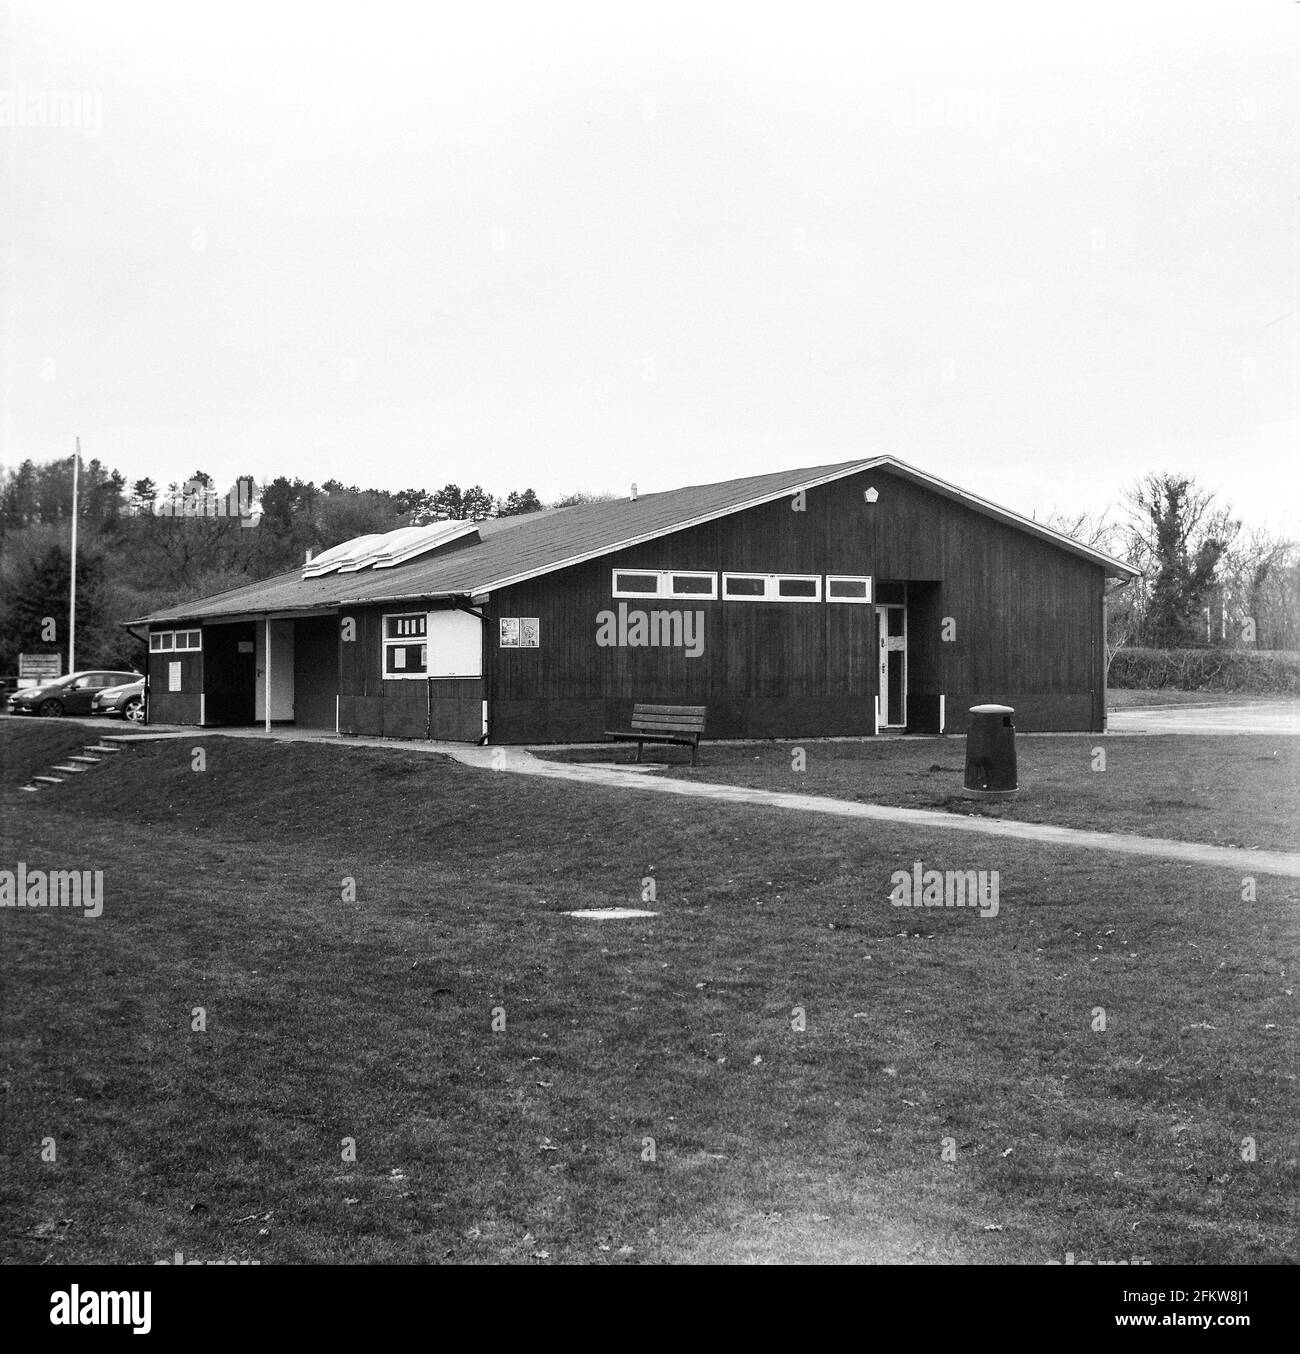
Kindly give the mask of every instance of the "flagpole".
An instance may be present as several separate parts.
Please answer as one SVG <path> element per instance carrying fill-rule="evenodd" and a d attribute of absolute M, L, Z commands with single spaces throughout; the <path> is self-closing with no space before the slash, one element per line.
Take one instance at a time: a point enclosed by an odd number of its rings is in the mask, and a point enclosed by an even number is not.
<path fill-rule="evenodd" d="M 74 458 L 72 505 L 70 591 L 70 615 L 68 656 L 69 674 L 75 671 L 76 602 L 76 575 L 78 544 L 78 492 L 80 441 L 78 436 Z"/>

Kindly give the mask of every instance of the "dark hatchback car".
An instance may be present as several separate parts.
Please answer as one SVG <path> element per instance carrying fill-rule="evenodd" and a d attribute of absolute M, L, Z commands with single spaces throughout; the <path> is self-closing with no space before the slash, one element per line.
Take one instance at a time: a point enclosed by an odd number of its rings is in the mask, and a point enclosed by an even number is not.
<path fill-rule="evenodd" d="M 109 687 L 95 693 L 92 703 L 92 714 L 124 718 L 127 722 L 144 723 L 146 716 L 145 693 L 145 679 L 142 677 L 128 684 Z"/>
<path fill-rule="evenodd" d="M 100 690 L 143 679 L 141 674 L 116 670 L 84 670 L 37 686 L 21 689 L 10 695 L 6 707 L 9 714 L 32 714 L 40 716 L 87 715 L 92 714 L 92 701 Z"/>

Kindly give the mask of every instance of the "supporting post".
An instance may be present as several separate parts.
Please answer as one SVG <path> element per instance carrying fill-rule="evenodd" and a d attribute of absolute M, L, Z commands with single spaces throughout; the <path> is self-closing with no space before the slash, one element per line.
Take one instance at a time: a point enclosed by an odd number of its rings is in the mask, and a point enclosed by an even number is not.
<path fill-rule="evenodd" d="M 271 622 L 269 616 L 264 623 L 264 726 L 265 732 L 271 733 L 271 670 L 272 660 L 271 637 Z"/>

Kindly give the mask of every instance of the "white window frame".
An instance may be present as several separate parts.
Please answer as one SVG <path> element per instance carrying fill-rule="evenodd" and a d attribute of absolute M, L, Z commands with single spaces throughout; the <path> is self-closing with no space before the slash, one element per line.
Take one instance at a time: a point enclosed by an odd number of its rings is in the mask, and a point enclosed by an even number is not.
<path fill-rule="evenodd" d="M 722 577 L 722 597 L 725 602 L 759 602 L 767 600 L 768 581 L 771 576 L 764 574 L 749 572 L 723 572 Z M 732 579 L 737 579 L 749 581 L 756 580 L 763 584 L 763 590 L 756 595 L 733 595 L 728 592 L 727 585 Z"/>
<path fill-rule="evenodd" d="M 831 604 L 846 604 L 871 605 L 874 601 L 874 581 L 872 576 L 835 575 L 826 575 L 825 600 Z M 832 596 L 831 583 L 865 583 L 866 597 L 854 597 Z"/>
<path fill-rule="evenodd" d="M 671 569 L 665 570 L 626 567 L 612 569 L 611 582 L 612 596 L 617 599 L 663 599 L 705 601 L 718 599 L 718 577 L 717 572 L 687 569 Z M 635 590 L 619 589 L 619 575 L 636 575 L 656 578 L 656 590 L 652 592 Z M 675 578 L 707 579 L 710 589 L 706 592 L 674 591 L 673 582 Z"/>
<path fill-rule="evenodd" d="M 661 578 L 661 596 L 677 600 L 717 600 L 718 577 L 716 572 L 681 569 L 663 571 Z M 676 591 L 673 587 L 673 579 L 684 578 L 708 580 L 709 588 L 708 592 Z"/>
<path fill-rule="evenodd" d="M 199 652 L 202 647 L 202 629 L 190 629 L 180 630 L 156 631 L 150 633 L 150 653 Z M 192 635 L 196 642 L 189 642 Z M 180 642 L 183 636 L 185 642 Z"/>
<path fill-rule="evenodd" d="M 641 599 L 658 597 L 663 583 L 658 571 L 652 569 L 614 568 L 611 577 L 613 598 Z M 655 591 L 646 591 L 619 589 L 619 575 L 637 575 L 655 578 Z"/>
<path fill-rule="evenodd" d="M 823 594 L 822 575 L 804 575 L 778 574 L 773 576 L 774 580 L 772 600 L 783 602 L 821 602 Z M 814 595 L 810 597 L 792 596 L 782 596 L 779 592 L 779 584 L 784 581 L 812 582 L 814 586 Z"/>
<path fill-rule="evenodd" d="M 752 571 L 723 572 L 723 600 L 729 602 L 769 602 L 820 603 L 823 595 L 822 575 L 777 574 L 765 574 Z M 761 595 L 734 595 L 727 592 L 727 582 L 732 579 L 763 580 L 764 590 Z M 779 593 L 779 584 L 784 581 L 810 582 L 814 584 L 814 596 L 784 596 Z"/>
<path fill-rule="evenodd" d="M 392 613 L 383 613 L 381 617 L 381 680 L 428 680 L 428 651 L 429 629 L 428 613 L 424 611 L 404 611 Z M 422 646 L 424 662 L 420 671 L 391 669 L 389 659 L 390 649 L 405 648 L 417 642 Z M 391 636 L 387 633 L 389 620 L 416 619 L 424 620 L 424 635 Z"/>

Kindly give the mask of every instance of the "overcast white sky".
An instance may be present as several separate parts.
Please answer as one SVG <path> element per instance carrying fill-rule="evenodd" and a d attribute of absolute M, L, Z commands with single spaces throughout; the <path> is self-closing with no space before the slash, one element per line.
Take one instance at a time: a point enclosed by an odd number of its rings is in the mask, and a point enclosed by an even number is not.
<path fill-rule="evenodd" d="M 166 484 L 201 466 L 224 483 L 243 471 L 394 488 L 480 482 L 490 490 L 655 489 L 890 452 L 1022 512 L 1103 508 L 1145 469 L 1192 471 L 1254 521 L 1278 525 L 1297 501 L 1297 4 L 1286 2 L 852 5 L 614 4 L 132 4 L 18 0 L 0 22 L 3 179 L 4 464 L 83 453 Z"/>

